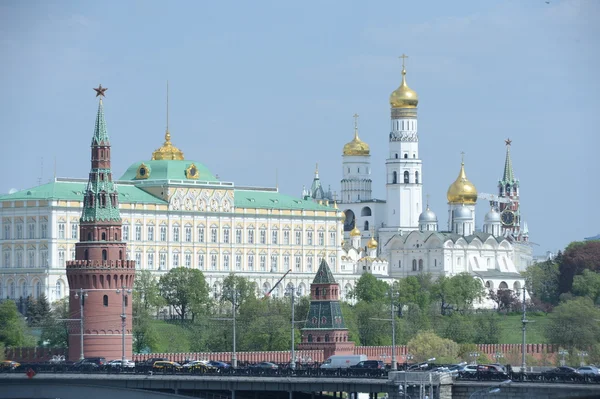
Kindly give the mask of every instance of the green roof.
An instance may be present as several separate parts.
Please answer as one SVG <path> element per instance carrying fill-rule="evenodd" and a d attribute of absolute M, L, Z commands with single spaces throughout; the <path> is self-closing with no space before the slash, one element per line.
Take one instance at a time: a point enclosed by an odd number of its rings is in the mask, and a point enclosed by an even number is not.
<path fill-rule="evenodd" d="M 107 145 L 109 144 L 109 138 L 106 129 L 105 117 L 104 116 L 102 99 L 100 98 L 95 125 L 94 133 L 92 141 L 92 145 L 101 143 Z"/>
<path fill-rule="evenodd" d="M 15 192 L 15 193 L 0 196 L 0 201 L 38 200 L 73 200 L 82 201 L 87 183 L 80 181 L 71 181 L 55 180 L 55 181 L 32 188 Z M 132 202 L 152 204 L 166 204 L 166 202 L 132 185 L 124 185 L 116 184 L 119 196 L 119 202 L 129 203 Z"/>
<path fill-rule="evenodd" d="M 137 162 L 131 165 L 120 178 L 121 181 L 143 181 L 164 180 L 184 180 L 214 182 L 218 181 L 206 166 L 198 162 L 191 160 L 151 160 L 149 161 Z M 186 179 L 186 171 L 192 164 L 198 169 L 199 179 Z M 147 166 L 149 174 L 148 178 L 144 179 L 137 179 L 138 169 L 142 163 Z"/>
<path fill-rule="evenodd" d="M 332 207 L 321 205 L 311 200 L 305 200 L 282 194 L 276 191 L 256 190 L 240 190 L 236 189 L 234 197 L 235 199 L 235 207 L 242 208 L 255 208 L 278 209 L 303 210 L 314 210 L 333 211 Z"/>
<path fill-rule="evenodd" d="M 317 272 L 314 279 L 312 284 L 336 284 L 334 277 L 325 259 L 322 259 L 321 263 Z"/>
<path fill-rule="evenodd" d="M 346 329 L 344 320 L 339 301 L 311 301 L 306 321 L 303 329 L 307 330 L 318 329 L 325 329 L 329 330 L 338 329 Z"/>

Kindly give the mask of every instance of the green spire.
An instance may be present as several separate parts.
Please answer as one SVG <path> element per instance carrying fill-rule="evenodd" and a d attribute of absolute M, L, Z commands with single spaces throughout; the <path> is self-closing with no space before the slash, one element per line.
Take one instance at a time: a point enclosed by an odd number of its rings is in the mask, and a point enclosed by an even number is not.
<path fill-rule="evenodd" d="M 506 146 L 506 157 L 503 177 L 502 182 L 504 184 L 510 184 L 514 183 L 515 179 L 514 178 L 514 174 L 512 165 L 512 161 L 510 155 L 510 151 L 511 141 L 512 140 L 509 139 L 505 140 Z"/>
<path fill-rule="evenodd" d="M 312 284 L 337 284 L 330 269 L 325 259 L 322 259 L 321 263 Z"/>
<path fill-rule="evenodd" d="M 103 143 L 108 144 L 109 142 L 109 138 L 106 129 L 106 125 L 104 116 L 103 105 L 102 99 L 100 99 L 98 108 L 92 145 L 97 144 Z"/>

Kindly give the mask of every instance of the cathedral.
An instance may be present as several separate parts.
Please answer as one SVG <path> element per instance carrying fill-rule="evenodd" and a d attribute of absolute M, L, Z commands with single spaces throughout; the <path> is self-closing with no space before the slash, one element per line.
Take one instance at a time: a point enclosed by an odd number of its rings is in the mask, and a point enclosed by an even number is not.
<path fill-rule="evenodd" d="M 372 196 L 371 154 L 369 145 L 358 136 L 358 115 L 354 115 L 355 121 L 353 139 L 343 146 L 340 206 L 344 213 L 344 239 L 349 243 L 343 246 L 343 258 L 354 264 L 355 271 L 367 270 L 381 278 L 401 278 L 422 273 L 430 273 L 434 276 L 450 276 L 463 272 L 469 272 L 489 290 L 508 289 L 519 291 L 525 283 L 520 273 L 532 263 L 532 252 L 526 223 L 522 222 L 519 204 L 519 181 L 514 176 L 510 153 L 511 141 L 506 139 L 506 158 L 503 176 L 498 183 L 498 195 L 478 194 L 476 187 L 467 177 L 464 158 L 458 169 L 458 176 L 447 189 L 448 223 L 439 222 L 436 214 L 423 199 L 422 160 L 419 153 L 418 119 L 417 114 L 418 94 L 407 85 L 405 66 L 403 62 L 401 85 L 390 95 L 391 121 L 386 159 L 385 200 L 377 199 Z M 317 172 L 310 189 L 303 189 L 304 198 L 320 202 L 332 199 L 338 195 L 323 190 Z M 484 218 L 482 228 L 476 226 L 476 204 L 478 200 L 489 201 L 490 205 Z"/>

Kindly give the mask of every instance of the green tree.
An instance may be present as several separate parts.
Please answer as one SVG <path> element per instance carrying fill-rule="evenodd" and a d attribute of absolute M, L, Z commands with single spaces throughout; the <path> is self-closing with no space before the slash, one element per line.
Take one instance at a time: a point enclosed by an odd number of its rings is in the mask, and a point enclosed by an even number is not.
<path fill-rule="evenodd" d="M 269 298 L 264 300 L 260 299 L 248 299 L 240 308 L 239 313 L 238 324 L 240 333 L 238 341 L 240 351 L 264 351 L 285 350 L 289 349 L 291 342 L 291 307 L 288 300 L 280 298 Z M 295 335 L 299 338 L 299 333 Z"/>
<path fill-rule="evenodd" d="M 380 303 L 376 303 L 364 301 L 360 301 L 354 306 L 357 328 L 361 344 L 366 346 L 391 345 L 391 322 L 377 319 L 390 319 L 390 305 L 384 306 Z"/>
<path fill-rule="evenodd" d="M 148 313 L 165 304 L 165 300 L 161 297 L 158 282 L 153 273 L 148 270 L 138 270 L 136 274 L 134 282 L 133 297 L 134 314 L 138 314 L 138 312 Z"/>
<path fill-rule="evenodd" d="M 237 293 L 236 300 L 236 310 L 249 299 L 256 299 L 257 284 L 244 277 L 235 275 L 233 272 L 223 279 L 222 289 L 222 293 L 220 297 L 220 302 L 222 303 L 226 301 L 231 303 L 233 299 L 233 293 Z"/>
<path fill-rule="evenodd" d="M 428 308 L 430 301 L 430 291 L 431 285 L 430 283 L 431 275 L 422 275 L 420 276 L 411 276 L 401 279 L 393 285 L 394 295 L 398 309 L 398 314 L 403 317 L 403 310 L 410 304 L 417 304 L 423 311 Z"/>
<path fill-rule="evenodd" d="M 50 316 L 51 310 L 50 304 L 48 302 L 45 295 L 41 295 L 37 300 L 33 300 L 32 296 L 28 297 L 26 312 L 27 322 L 28 326 L 33 326 L 37 327 L 45 320 Z"/>
<path fill-rule="evenodd" d="M 441 337 L 451 339 L 460 344 L 469 343 L 473 342 L 475 331 L 474 320 L 472 315 L 463 315 L 456 313 L 441 318 L 440 322 L 441 326 L 437 330 Z"/>
<path fill-rule="evenodd" d="M 582 274 L 575 276 L 573 280 L 572 291 L 573 295 L 580 296 L 584 296 L 590 298 L 596 305 L 600 304 L 600 273 L 589 270 L 584 270 Z"/>
<path fill-rule="evenodd" d="M 515 291 L 508 289 L 499 289 L 496 291 L 490 290 L 488 295 L 490 299 L 496 303 L 498 312 L 503 312 L 507 313 L 512 312 L 519 309 L 520 304 L 521 305 L 518 293 L 515 293 Z"/>
<path fill-rule="evenodd" d="M 423 310 L 417 304 L 409 304 L 403 318 L 398 319 L 397 325 L 400 337 L 399 342 L 406 343 L 412 339 L 421 331 L 429 330 L 431 327 L 431 320 L 428 312 Z"/>
<path fill-rule="evenodd" d="M 486 312 L 488 313 L 473 316 L 473 323 L 474 329 L 473 342 L 477 344 L 495 344 L 500 343 L 500 317 L 498 314 L 491 312 Z"/>
<path fill-rule="evenodd" d="M 172 269 L 161 277 L 159 281 L 159 289 L 160 293 L 168 305 L 172 307 L 183 321 L 190 312 L 193 317 L 204 310 L 210 304 L 209 289 L 208 285 L 203 274 L 200 270 L 182 267 Z"/>
<path fill-rule="evenodd" d="M 559 303 L 559 277 L 560 275 L 558 263 L 550 260 L 544 262 L 536 263 L 528 267 L 527 270 L 522 273 L 525 278 L 525 283 L 527 290 L 533 298 L 536 298 L 543 303 L 555 305 Z"/>
<path fill-rule="evenodd" d="M 560 304 L 554 310 L 549 316 L 548 326 L 545 331 L 548 341 L 568 348 L 579 347 L 587 347 L 594 345 L 600 341 L 600 309 L 596 308 L 591 299 L 584 297 L 579 297 Z"/>
<path fill-rule="evenodd" d="M 148 349 L 152 354 L 157 348 L 158 338 L 158 334 L 152 323 L 152 319 L 148 313 L 140 312 L 134 320 L 132 336 L 133 334 L 133 350 L 135 353 L 139 353 Z"/>
<path fill-rule="evenodd" d="M 408 342 L 408 349 L 411 354 L 413 354 L 415 361 L 420 362 L 427 360 L 429 358 L 435 357 L 437 363 L 454 363 L 457 357 L 459 349 L 459 345 L 455 342 L 449 339 L 442 338 L 438 336 L 432 331 L 423 331 Z"/>
<path fill-rule="evenodd" d="M 363 345 L 360 340 L 360 336 L 359 332 L 357 319 L 355 311 L 353 306 L 346 302 L 340 302 L 340 305 L 345 325 L 348 330 L 348 340 L 354 342 L 358 346 Z M 306 316 L 308 313 L 307 309 Z"/>
<path fill-rule="evenodd" d="M 370 273 L 364 273 L 359 279 L 355 287 L 350 294 L 350 297 L 360 301 L 364 301 L 370 303 L 389 301 L 389 286 L 385 281 L 379 280 L 373 275 Z"/>
<path fill-rule="evenodd" d="M 70 318 L 69 309 L 69 305 L 68 298 L 64 298 L 52 303 L 50 315 L 42 322 L 41 344 L 47 345 L 49 347 L 57 347 L 68 348 L 68 338 L 69 334 L 68 327 L 69 321 L 66 320 Z"/>
<path fill-rule="evenodd" d="M 3 343 L 7 347 L 14 347 L 23 346 L 26 342 L 26 325 L 24 319 L 18 311 L 15 302 L 11 300 L 6 300 L 0 303 L 0 343 Z"/>
<path fill-rule="evenodd" d="M 454 292 L 453 294 L 455 305 L 455 309 L 458 311 L 464 311 L 472 309 L 473 305 L 476 301 L 480 300 L 486 296 L 486 292 L 483 286 L 479 280 L 473 277 L 470 273 L 464 272 L 465 273 L 460 273 L 451 277 L 451 281 Z"/>
<path fill-rule="evenodd" d="M 593 240 L 595 241 L 573 242 L 564 250 L 559 267 L 560 276 L 559 281 L 559 293 L 565 293 L 570 292 L 572 287 L 573 281 L 575 276 L 581 274 L 585 270 L 600 271 L 600 240 Z"/>

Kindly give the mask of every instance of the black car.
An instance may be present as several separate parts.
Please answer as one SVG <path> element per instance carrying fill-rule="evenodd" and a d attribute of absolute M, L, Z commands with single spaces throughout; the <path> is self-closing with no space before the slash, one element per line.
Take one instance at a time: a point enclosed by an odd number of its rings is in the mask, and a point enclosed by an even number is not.
<path fill-rule="evenodd" d="M 385 365 L 383 361 L 371 360 L 365 360 L 367 361 L 362 361 L 356 364 L 349 367 L 351 369 L 385 369 Z"/>
<path fill-rule="evenodd" d="M 138 365 L 142 366 L 153 367 L 155 362 L 162 361 L 170 361 L 169 359 L 165 358 L 160 358 L 156 357 L 158 358 L 150 358 L 143 362 Z"/>
<path fill-rule="evenodd" d="M 566 366 L 560 366 L 553 369 L 544 371 L 543 374 L 579 374 L 579 372 L 574 368 Z"/>
<path fill-rule="evenodd" d="M 96 362 L 92 360 L 87 359 L 83 359 L 79 361 L 74 363 L 71 367 L 76 370 L 96 370 L 100 368 L 101 366 Z"/>

